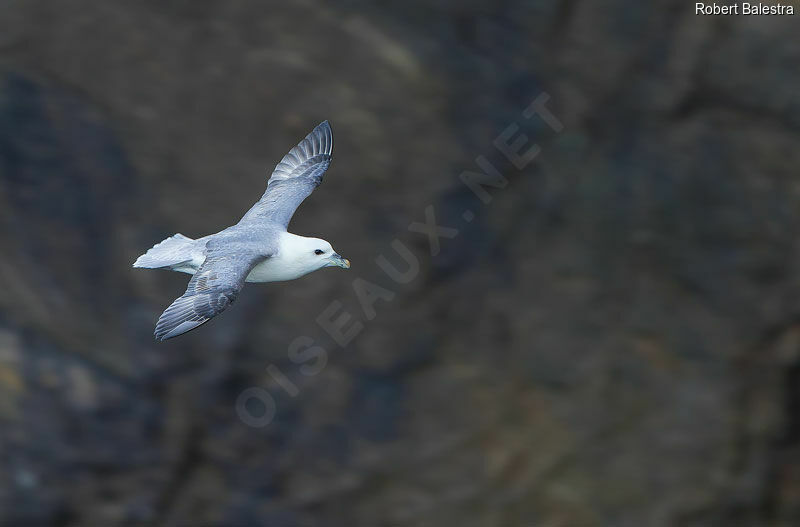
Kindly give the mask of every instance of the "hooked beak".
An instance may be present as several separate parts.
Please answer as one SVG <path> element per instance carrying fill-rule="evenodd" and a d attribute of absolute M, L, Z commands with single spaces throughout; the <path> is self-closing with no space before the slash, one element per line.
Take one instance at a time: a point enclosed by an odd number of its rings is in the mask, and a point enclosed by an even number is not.
<path fill-rule="evenodd" d="M 344 258 L 338 254 L 335 253 L 330 256 L 329 261 L 329 266 L 336 266 L 340 267 L 344 269 L 350 269 L 350 261 Z"/>

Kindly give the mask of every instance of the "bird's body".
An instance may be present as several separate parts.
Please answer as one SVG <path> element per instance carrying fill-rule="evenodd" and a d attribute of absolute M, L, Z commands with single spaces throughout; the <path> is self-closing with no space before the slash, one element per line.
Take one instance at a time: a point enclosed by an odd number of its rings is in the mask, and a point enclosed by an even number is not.
<path fill-rule="evenodd" d="M 269 180 L 266 192 L 238 223 L 215 234 L 196 239 L 177 234 L 162 241 L 136 260 L 133 267 L 164 268 L 193 275 L 186 292 L 168 307 L 157 323 L 155 337 L 160 340 L 171 338 L 195 328 L 221 312 L 234 301 L 245 282 L 267 282 L 293 280 L 323 267 L 334 266 L 349 268 L 349 261 L 339 256 L 325 240 L 291 234 L 286 230 L 294 210 L 319 184 L 331 160 L 332 134 L 327 121 L 318 126 L 282 159 Z"/>
<path fill-rule="evenodd" d="M 264 246 L 264 252 L 272 252 L 273 256 L 255 265 L 246 278 L 244 282 L 259 283 L 294 280 L 318 269 L 316 262 L 308 262 L 304 256 L 309 252 L 308 246 L 328 243 L 322 240 L 295 235 L 284 231 L 266 233 Z M 185 237 L 184 248 L 180 262 L 166 266 L 172 270 L 194 275 L 204 262 L 206 258 L 206 245 L 209 240 L 226 237 L 228 242 L 234 241 L 229 238 L 229 234 L 236 234 L 237 228 L 194 240 Z M 246 236 L 249 241 L 258 240 L 257 232 L 251 232 Z M 277 240 L 277 244 L 274 248 L 270 244 L 272 240 Z"/>

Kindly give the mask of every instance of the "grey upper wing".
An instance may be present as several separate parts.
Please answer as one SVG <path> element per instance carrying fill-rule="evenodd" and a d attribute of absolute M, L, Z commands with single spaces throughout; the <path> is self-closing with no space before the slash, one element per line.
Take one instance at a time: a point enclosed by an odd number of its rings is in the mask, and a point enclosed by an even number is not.
<path fill-rule="evenodd" d="M 161 341 L 180 335 L 198 327 L 226 309 L 237 297 L 245 282 L 247 276 L 255 265 L 267 258 L 263 256 L 239 251 L 235 253 L 224 253 L 220 250 L 210 249 L 205 261 L 189 282 L 186 292 L 169 306 L 160 317 L 155 328 L 155 338 Z"/>
<path fill-rule="evenodd" d="M 320 124 L 296 146 L 288 152 L 274 170 L 268 182 L 267 188 L 261 199 L 244 215 L 243 220 L 257 218 L 287 228 L 293 213 L 304 199 L 321 183 L 324 173 L 330 164 L 333 144 L 332 132 L 327 120 Z"/>

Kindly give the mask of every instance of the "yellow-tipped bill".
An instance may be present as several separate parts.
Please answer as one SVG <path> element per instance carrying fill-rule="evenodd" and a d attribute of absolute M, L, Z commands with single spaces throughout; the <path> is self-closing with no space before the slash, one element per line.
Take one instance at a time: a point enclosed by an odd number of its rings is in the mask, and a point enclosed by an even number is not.
<path fill-rule="evenodd" d="M 337 266 L 346 269 L 350 268 L 351 264 L 349 260 L 342 257 L 338 254 L 334 253 L 329 260 L 329 266 Z"/>

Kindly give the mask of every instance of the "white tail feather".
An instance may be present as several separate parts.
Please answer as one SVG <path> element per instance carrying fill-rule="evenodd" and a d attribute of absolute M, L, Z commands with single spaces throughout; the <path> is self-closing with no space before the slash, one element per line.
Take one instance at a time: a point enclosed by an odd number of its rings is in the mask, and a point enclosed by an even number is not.
<path fill-rule="evenodd" d="M 177 233 L 154 246 L 141 256 L 134 262 L 133 267 L 148 268 L 174 268 L 191 261 L 195 258 L 195 240 L 187 237 L 179 233 Z"/>

